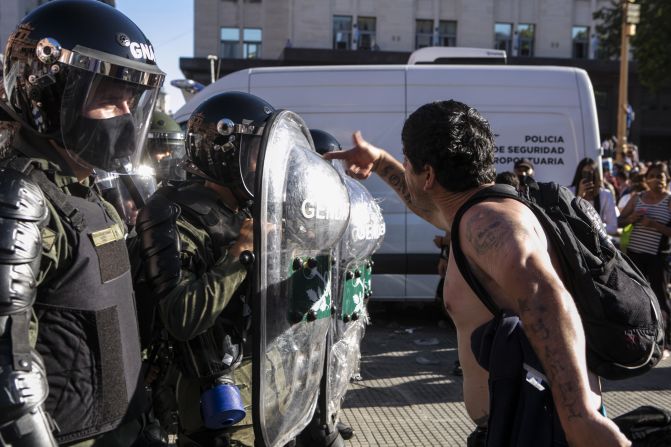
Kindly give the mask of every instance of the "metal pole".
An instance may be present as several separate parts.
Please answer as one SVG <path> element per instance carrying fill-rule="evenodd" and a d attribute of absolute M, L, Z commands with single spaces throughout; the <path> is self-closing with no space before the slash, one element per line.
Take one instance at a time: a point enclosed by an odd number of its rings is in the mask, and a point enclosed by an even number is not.
<path fill-rule="evenodd" d="M 215 70 L 215 61 L 219 58 L 215 55 L 208 55 L 207 57 L 210 62 L 211 79 L 211 83 L 213 83 L 216 81 Z"/>
<path fill-rule="evenodd" d="M 616 162 L 624 162 L 624 154 L 626 147 L 627 140 L 626 130 L 626 116 L 628 101 L 628 40 L 627 13 L 629 0 L 622 0 L 621 46 L 620 63 L 620 72 L 617 117 L 617 138 L 618 140 L 616 154 Z"/>

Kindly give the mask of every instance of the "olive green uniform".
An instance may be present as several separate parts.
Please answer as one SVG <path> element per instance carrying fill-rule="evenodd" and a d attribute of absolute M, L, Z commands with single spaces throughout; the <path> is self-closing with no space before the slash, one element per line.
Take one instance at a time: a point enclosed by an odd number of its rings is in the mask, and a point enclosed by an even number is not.
<path fill-rule="evenodd" d="M 226 248 L 220 247 L 220 258 L 215 260 L 212 237 L 207 232 L 182 214 L 177 218 L 176 227 L 179 238 L 181 271 L 179 280 L 175 286 L 165 294 L 158 297 L 158 312 L 162 325 L 176 342 L 186 342 L 213 327 L 216 321 L 227 306 L 246 277 L 246 269 L 237 258 L 230 257 Z M 176 398 L 180 424 L 179 445 L 200 445 L 190 440 L 189 435 L 194 434 L 204 435 L 205 429 L 200 410 L 200 397 L 202 392 L 199 380 L 179 371 L 176 385 Z M 233 372 L 235 383 L 240 390 L 247 417 L 226 431 L 231 433 L 233 445 L 254 446 L 254 440 L 251 416 L 251 358 L 247 353 L 242 362 Z M 209 199 L 216 202 L 218 197 L 215 192 L 202 187 L 202 194 L 209 195 Z M 166 385 L 158 383 L 158 387 Z"/>

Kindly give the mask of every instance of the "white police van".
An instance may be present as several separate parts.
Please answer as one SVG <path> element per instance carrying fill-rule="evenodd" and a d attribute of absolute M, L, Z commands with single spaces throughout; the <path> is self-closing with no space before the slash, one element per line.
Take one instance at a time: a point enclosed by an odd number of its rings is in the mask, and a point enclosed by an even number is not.
<path fill-rule="evenodd" d="M 455 99 L 478 109 L 489 121 L 496 136 L 496 172 L 510 171 L 517 159 L 528 158 L 535 166 L 535 178 L 540 181 L 554 181 L 564 185 L 570 184 L 577 163 L 584 157 L 599 158 L 599 133 L 593 90 L 586 71 L 575 68 L 540 66 L 475 65 L 376 65 L 372 66 L 317 66 L 246 69 L 223 77 L 197 94 L 175 114 L 176 121 L 184 123 L 198 104 L 211 95 L 226 91 L 243 91 L 262 97 L 278 109 L 283 108 L 299 113 L 310 127 L 325 130 L 338 138 L 344 148 L 350 148 L 352 131 L 361 130 L 364 138 L 401 159 L 401 129 L 408 115 L 425 103 L 438 100 Z M 438 279 L 436 268 L 438 251 L 431 240 L 442 232 L 414 215 L 375 174 L 363 183 L 380 201 L 387 227 L 384 243 L 374 258 L 373 300 L 433 301 Z"/>

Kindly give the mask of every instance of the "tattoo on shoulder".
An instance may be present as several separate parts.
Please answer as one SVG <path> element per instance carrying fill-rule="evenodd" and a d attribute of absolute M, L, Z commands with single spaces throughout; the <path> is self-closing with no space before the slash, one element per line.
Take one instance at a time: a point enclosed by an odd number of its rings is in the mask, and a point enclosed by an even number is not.
<path fill-rule="evenodd" d="M 501 215 L 488 209 L 482 209 L 476 211 L 467 222 L 467 238 L 476 251 L 477 255 L 482 255 L 492 250 L 500 248 L 509 236 L 507 228 L 508 226 L 504 225 L 505 221 Z"/>

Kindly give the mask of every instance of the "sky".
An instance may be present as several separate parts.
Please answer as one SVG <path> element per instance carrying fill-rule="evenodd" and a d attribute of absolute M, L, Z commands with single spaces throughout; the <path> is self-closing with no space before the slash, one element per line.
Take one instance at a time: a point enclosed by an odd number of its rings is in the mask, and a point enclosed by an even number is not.
<path fill-rule="evenodd" d="M 164 83 L 164 90 L 168 94 L 166 108 L 168 112 L 176 112 L 184 103 L 183 97 L 180 91 L 170 85 L 170 81 L 185 78 L 179 67 L 179 57 L 193 57 L 193 30 L 194 26 L 193 11 L 193 0 L 116 0 L 116 7 L 137 24 L 153 45 L 156 56 L 157 65 L 166 73 L 166 79 Z"/>

